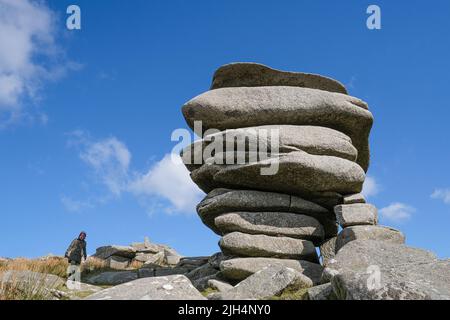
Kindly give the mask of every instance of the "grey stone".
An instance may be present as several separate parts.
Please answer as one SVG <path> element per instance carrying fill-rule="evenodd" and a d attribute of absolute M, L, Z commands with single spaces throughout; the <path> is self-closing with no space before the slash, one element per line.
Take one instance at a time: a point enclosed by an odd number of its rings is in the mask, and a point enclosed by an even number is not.
<path fill-rule="evenodd" d="M 320 284 L 323 268 L 320 264 L 302 260 L 281 259 L 256 257 L 257 258 L 235 258 L 228 260 L 222 261 L 220 265 L 221 273 L 222 276 L 228 279 L 235 280 L 242 280 L 262 269 L 271 265 L 281 265 L 295 270 L 311 279 L 314 284 Z"/>
<path fill-rule="evenodd" d="M 259 190 L 286 193 L 306 198 L 313 197 L 322 192 L 333 191 L 337 193 L 351 193 L 360 192 L 365 178 L 365 173 L 358 164 L 338 157 L 311 155 L 305 152 L 297 151 L 286 154 L 282 154 L 278 157 L 247 164 L 223 165 L 206 164 L 191 173 L 191 177 L 195 183 L 207 193 L 214 187 L 231 187 L 235 189 L 242 189 L 249 188 Z M 265 175 L 261 174 L 263 168 L 277 169 L 275 174 Z"/>
<path fill-rule="evenodd" d="M 215 226 L 224 234 L 236 231 L 249 234 L 263 234 L 271 236 L 283 236 L 308 240 L 314 243 L 320 243 L 324 237 L 324 233 L 322 225 L 315 219 L 309 216 L 298 214 L 283 212 L 234 212 L 221 215 L 215 218 Z"/>
<path fill-rule="evenodd" d="M 204 164 L 205 153 L 209 152 L 211 157 L 215 153 L 215 163 L 220 164 L 236 164 L 236 153 L 245 154 L 251 159 L 250 155 L 253 155 L 255 160 L 259 157 L 268 156 L 272 153 L 288 153 L 294 151 L 303 151 L 315 155 L 324 155 L 340 157 L 352 161 L 357 160 L 357 151 L 349 137 L 338 131 L 329 128 L 316 126 L 274 125 L 270 126 L 263 126 L 235 129 L 231 129 L 208 135 L 185 148 L 181 153 L 183 161 L 188 169 L 192 171 Z M 228 159 L 225 155 L 230 155 Z"/>
<path fill-rule="evenodd" d="M 158 268 L 154 270 L 154 274 L 156 277 L 161 276 L 175 275 L 179 275 L 181 274 L 183 275 L 188 273 L 189 271 L 190 273 L 190 269 L 182 267 L 164 267 L 162 268 Z"/>
<path fill-rule="evenodd" d="M 309 278 L 298 272 L 293 269 L 278 265 L 267 267 L 250 276 L 228 291 L 220 293 L 220 300 L 232 300 L 255 299 L 266 299 L 281 294 L 284 290 L 288 290 L 292 288 L 299 289 L 311 287 L 313 284 Z"/>
<path fill-rule="evenodd" d="M 217 252 L 209 257 L 208 262 L 209 265 L 218 270 L 220 269 L 220 263 L 224 260 L 230 259 L 234 257 L 233 256 L 225 255 L 221 252 Z"/>
<path fill-rule="evenodd" d="M 166 262 L 164 262 L 165 257 L 164 250 L 153 255 L 149 259 L 144 262 L 144 266 L 147 265 L 162 265 Z"/>
<path fill-rule="evenodd" d="M 308 289 L 308 296 L 309 300 L 334 300 L 336 299 L 331 283 L 328 283 L 313 287 L 312 287 Z"/>
<path fill-rule="evenodd" d="M 138 278 L 138 274 L 137 271 L 108 271 L 97 274 L 93 275 L 88 275 L 84 280 L 84 282 L 95 285 L 111 285 L 113 286 L 132 281 Z"/>
<path fill-rule="evenodd" d="M 327 266 L 330 260 L 334 258 L 336 250 L 336 241 L 337 237 L 333 237 L 333 238 L 328 239 L 323 243 L 319 246 L 321 260 L 323 266 Z"/>
<path fill-rule="evenodd" d="M 202 277 L 197 279 L 191 280 L 193 285 L 197 290 L 202 291 L 207 290 L 205 289 L 209 288 L 209 282 L 210 280 L 214 280 L 218 278 L 219 271 L 215 270 L 216 272 L 213 274 Z"/>
<path fill-rule="evenodd" d="M 347 204 L 362 203 L 366 203 L 366 200 L 363 194 L 361 193 L 355 193 L 357 194 L 352 194 L 343 196 L 343 204 Z"/>
<path fill-rule="evenodd" d="M 221 238 L 219 245 L 225 254 L 234 254 L 238 256 L 265 257 L 296 259 L 301 259 L 315 262 L 319 260 L 313 243 L 307 240 L 303 240 L 284 237 L 275 237 L 263 235 L 250 235 L 238 232 L 234 232 L 228 234 Z"/>
<path fill-rule="evenodd" d="M 6 271 L 0 272 L 0 294 L 2 290 L 4 285 L 9 284 L 14 284 L 15 288 L 21 289 L 29 293 L 42 293 L 44 288 L 47 289 L 55 289 L 64 285 L 64 280 L 56 275 L 36 272 L 27 270 L 8 270 Z"/>
<path fill-rule="evenodd" d="M 134 258 L 136 251 L 133 247 L 129 246 L 109 245 L 111 246 L 103 246 L 96 249 L 96 253 L 93 256 L 100 259 L 106 259 L 111 256 L 119 256 L 127 258 Z"/>
<path fill-rule="evenodd" d="M 137 252 L 150 254 L 153 253 L 157 253 L 163 250 L 164 249 L 161 245 L 155 244 L 149 242 L 147 242 L 142 243 L 133 243 L 132 242 L 131 247 L 134 248 Z"/>
<path fill-rule="evenodd" d="M 208 286 L 211 288 L 220 292 L 225 292 L 233 288 L 234 287 L 230 284 L 216 279 L 210 279 L 208 282 Z"/>
<path fill-rule="evenodd" d="M 352 226 L 361 225 L 376 225 L 378 222 L 378 211 L 376 207 L 370 204 L 358 203 L 351 204 L 339 205 L 334 208 L 337 220 L 340 226 L 344 228 Z"/>
<path fill-rule="evenodd" d="M 200 266 L 186 274 L 186 278 L 187 276 L 191 281 L 195 280 L 209 276 L 214 275 L 219 271 L 208 264 L 205 264 L 201 266 Z"/>
<path fill-rule="evenodd" d="M 107 265 L 112 269 L 123 270 L 129 267 L 131 260 L 128 258 L 113 255 L 113 256 L 108 257 L 106 260 Z"/>
<path fill-rule="evenodd" d="M 331 281 L 334 291 L 339 299 L 358 300 L 389 300 L 450 299 L 450 260 L 438 260 L 434 254 L 424 250 L 413 248 L 400 244 L 382 241 L 364 240 L 357 240 L 351 242 L 341 249 L 336 256 L 334 261 L 329 267 L 336 271 Z"/>
<path fill-rule="evenodd" d="M 86 298 L 86 300 L 205 300 L 198 290 L 195 289 L 189 280 L 185 276 L 179 275 L 174 276 L 147 278 L 140 279 L 100 291 Z"/>
<path fill-rule="evenodd" d="M 172 265 L 177 265 L 182 257 L 180 254 L 173 249 L 171 248 L 165 248 L 164 250 L 164 254 L 165 258 L 164 259 L 167 264 Z"/>
<path fill-rule="evenodd" d="M 65 285 L 68 289 L 70 294 L 78 292 L 90 292 L 94 293 L 103 290 L 103 288 L 101 287 L 92 285 L 85 283 L 74 281 L 68 280 Z"/>
<path fill-rule="evenodd" d="M 217 234 L 222 235 L 214 223 L 214 219 L 218 216 L 225 213 L 241 211 L 252 212 L 264 211 L 265 212 L 289 212 L 308 215 L 318 220 L 324 228 L 326 238 L 337 235 L 337 225 L 335 219 L 335 215 L 325 208 L 312 202 L 298 197 L 285 194 L 252 190 L 213 189 L 197 206 L 197 212 L 204 223 Z"/>
<path fill-rule="evenodd" d="M 177 267 L 186 267 L 195 269 L 196 268 L 203 265 L 208 263 L 208 260 L 211 258 L 208 256 L 201 256 L 197 257 L 185 257 L 181 258 L 178 264 L 177 263 Z"/>
<path fill-rule="evenodd" d="M 405 241 L 405 236 L 398 230 L 390 227 L 382 226 L 374 226 L 369 225 L 365 226 L 353 226 L 345 228 L 338 234 L 336 242 L 336 253 L 344 246 L 348 243 L 355 240 L 372 240 L 385 241 L 399 244 L 403 244 Z"/>
<path fill-rule="evenodd" d="M 194 98 L 185 104 L 182 109 L 185 119 L 193 130 L 194 121 L 202 121 L 203 130 L 214 129 L 221 130 L 250 127 L 264 125 L 314 125 L 338 130 L 349 136 L 358 151 L 358 157 L 357 161 L 366 172 L 369 164 L 369 151 L 368 138 L 373 121 L 373 116 L 368 110 L 367 104 L 361 100 L 347 95 L 319 90 L 295 87 L 281 86 L 277 87 L 250 87 L 222 88 L 206 92 Z M 357 193 L 358 191 L 346 193 Z"/>
<path fill-rule="evenodd" d="M 153 255 L 155 254 L 149 253 L 138 252 L 134 258 L 134 260 L 145 263 L 146 262 L 150 260 L 155 256 Z"/>
<path fill-rule="evenodd" d="M 261 64 L 244 62 L 225 64 L 217 69 L 214 74 L 211 89 L 230 87 L 248 87 L 271 86 L 286 86 L 303 87 L 347 94 L 347 91 L 341 83 L 333 79 L 319 75 L 299 72 L 292 72 L 277 70 Z"/>

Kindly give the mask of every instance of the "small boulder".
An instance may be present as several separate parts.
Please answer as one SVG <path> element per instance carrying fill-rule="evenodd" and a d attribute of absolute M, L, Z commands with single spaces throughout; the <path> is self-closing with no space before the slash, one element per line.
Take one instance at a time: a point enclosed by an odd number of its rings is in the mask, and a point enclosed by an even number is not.
<path fill-rule="evenodd" d="M 356 203 L 352 204 L 348 204 L 340 205 L 334 207 L 334 211 L 338 222 L 341 227 L 344 228 L 357 225 L 376 225 L 378 221 L 378 213 L 377 209 L 374 205 L 370 204 L 360 203 Z"/>
<path fill-rule="evenodd" d="M 345 228 L 341 231 L 337 237 L 336 244 L 336 253 L 344 246 L 348 243 L 355 240 L 373 240 L 384 241 L 393 243 L 402 244 L 405 242 L 405 236 L 398 230 L 390 227 L 380 226 L 376 226 L 369 225 L 365 226 L 353 226 Z"/>

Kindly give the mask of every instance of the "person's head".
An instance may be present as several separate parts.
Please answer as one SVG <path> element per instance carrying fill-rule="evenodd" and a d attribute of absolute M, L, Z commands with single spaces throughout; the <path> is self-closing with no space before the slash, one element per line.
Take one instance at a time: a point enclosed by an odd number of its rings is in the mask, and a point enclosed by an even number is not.
<path fill-rule="evenodd" d="M 83 240 L 86 238 L 86 232 L 82 231 L 82 233 L 81 231 L 78 237 L 78 239 Z"/>

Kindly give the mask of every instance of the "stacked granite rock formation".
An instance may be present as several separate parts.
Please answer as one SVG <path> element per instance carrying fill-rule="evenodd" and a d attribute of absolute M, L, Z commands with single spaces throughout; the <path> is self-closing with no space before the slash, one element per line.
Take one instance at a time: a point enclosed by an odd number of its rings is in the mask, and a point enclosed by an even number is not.
<path fill-rule="evenodd" d="M 321 247 L 323 263 L 335 254 L 335 247 L 357 238 L 365 237 L 369 239 L 379 236 L 403 241 L 402 235 L 395 231 L 377 226 L 377 211 L 373 206 L 365 203 L 364 197 L 360 194 L 369 164 L 369 150 L 368 139 L 373 119 L 366 103 L 359 99 L 348 95 L 345 87 L 336 81 L 319 75 L 278 71 L 259 64 L 247 63 L 235 63 L 220 67 L 214 75 L 211 90 L 192 99 L 183 106 L 182 111 L 189 126 L 194 129 L 194 122 L 201 121 L 203 139 L 184 149 L 182 153 L 183 161 L 191 172 L 191 178 L 207 195 L 197 207 L 198 214 L 207 227 L 222 236 L 219 244 L 226 259 L 220 265 L 224 277 L 235 280 L 241 280 L 268 265 L 278 263 L 297 270 L 310 277 L 314 283 L 319 283 L 322 267 L 315 247 Z M 217 152 L 200 163 L 192 161 L 199 156 L 198 146 L 207 149 L 215 138 L 223 138 L 225 145 L 236 145 L 236 140 L 253 138 L 268 151 L 269 157 L 250 160 L 250 155 L 259 151 L 249 145 L 235 153 L 229 151 Z M 278 148 L 271 151 L 272 142 L 267 130 L 278 130 Z M 272 165 L 279 166 L 275 175 L 263 175 L 261 170 Z M 226 159 L 237 159 L 239 152 L 244 154 L 245 161 L 229 164 Z M 338 222 L 344 229 L 337 238 Z M 227 137 L 233 137 L 233 141 L 227 141 Z"/>

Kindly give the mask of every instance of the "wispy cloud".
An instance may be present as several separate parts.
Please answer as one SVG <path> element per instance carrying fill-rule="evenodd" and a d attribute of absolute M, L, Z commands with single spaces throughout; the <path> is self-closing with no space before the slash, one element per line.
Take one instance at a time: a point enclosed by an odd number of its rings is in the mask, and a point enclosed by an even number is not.
<path fill-rule="evenodd" d="M 179 155 L 174 155 L 175 162 L 170 154 L 166 154 L 163 158 L 152 165 L 148 170 L 143 172 L 131 170 L 130 165 L 132 156 L 126 144 L 114 137 L 98 140 L 92 139 L 89 134 L 82 131 L 75 131 L 69 135 L 68 145 L 77 147 L 79 151 L 79 157 L 88 167 L 93 174 L 96 181 L 106 187 L 107 191 L 114 197 L 118 197 L 123 193 L 131 194 L 137 198 L 140 203 L 144 205 L 147 210 L 152 213 L 157 210 L 161 210 L 167 213 L 193 213 L 203 193 L 191 180 L 188 171 L 182 163 Z M 74 200 L 65 196 L 63 204 L 70 211 L 91 207 L 80 205 L 86 202 Z M 92 207 L 92 200 L 88 202 Z"/>
<path fill-rule="evenodd" d="M 402 222 L 411 218 L 412 214 L 417 210 L 415 208 L 406 204 L 397 202 L 390 204 L 390 205 L 379 210 L 381 216 L 386 219 L 395 222 Z"/>
<path fill-rule="evenodd" d="M 69 70 L 77 69 L 81 65 L 65 60 L 63 52 L 56 42 L 56 16 L 43 1 L 19 0 L 0 0 L 0 114 L 0 126 L 5 126 L 24 118 L 32 118 L 30 110 L 24 110 L 24 104 L 27 100 L 33 104 L 39 101 L 41 90 L 46 81 L 54 81 L 60 78 Z M 37 120 L 45 124 L 42 120 L 48 118 L 40 112 L 35 110 Z"/>
<path fill-rule="evenodd" d="M 378 194 L 380 190 L 380 186 L 377 182 L 375 178 L 371 176 L 366 176 L 366 179 L 365 179 L 362 192 L 365 197 L 368 198 L 372 197 Z"/>
<path fill-rule="evenodd" d="M 70 212 L 80 212 L 86 209 L 94 207 L 93 206 L 93 204 L 88 201 L 83 201 L 75 200 L 67 196 L 63 195 L 60 199 L 65 209 Z"/>
<path fill-rule="evenodd" d="M 442 200 L 445 204 L 450 204 L 450 189 L 435 189 L 435 191 L 431 194 L 431 198 L 436 199 Z"/>

